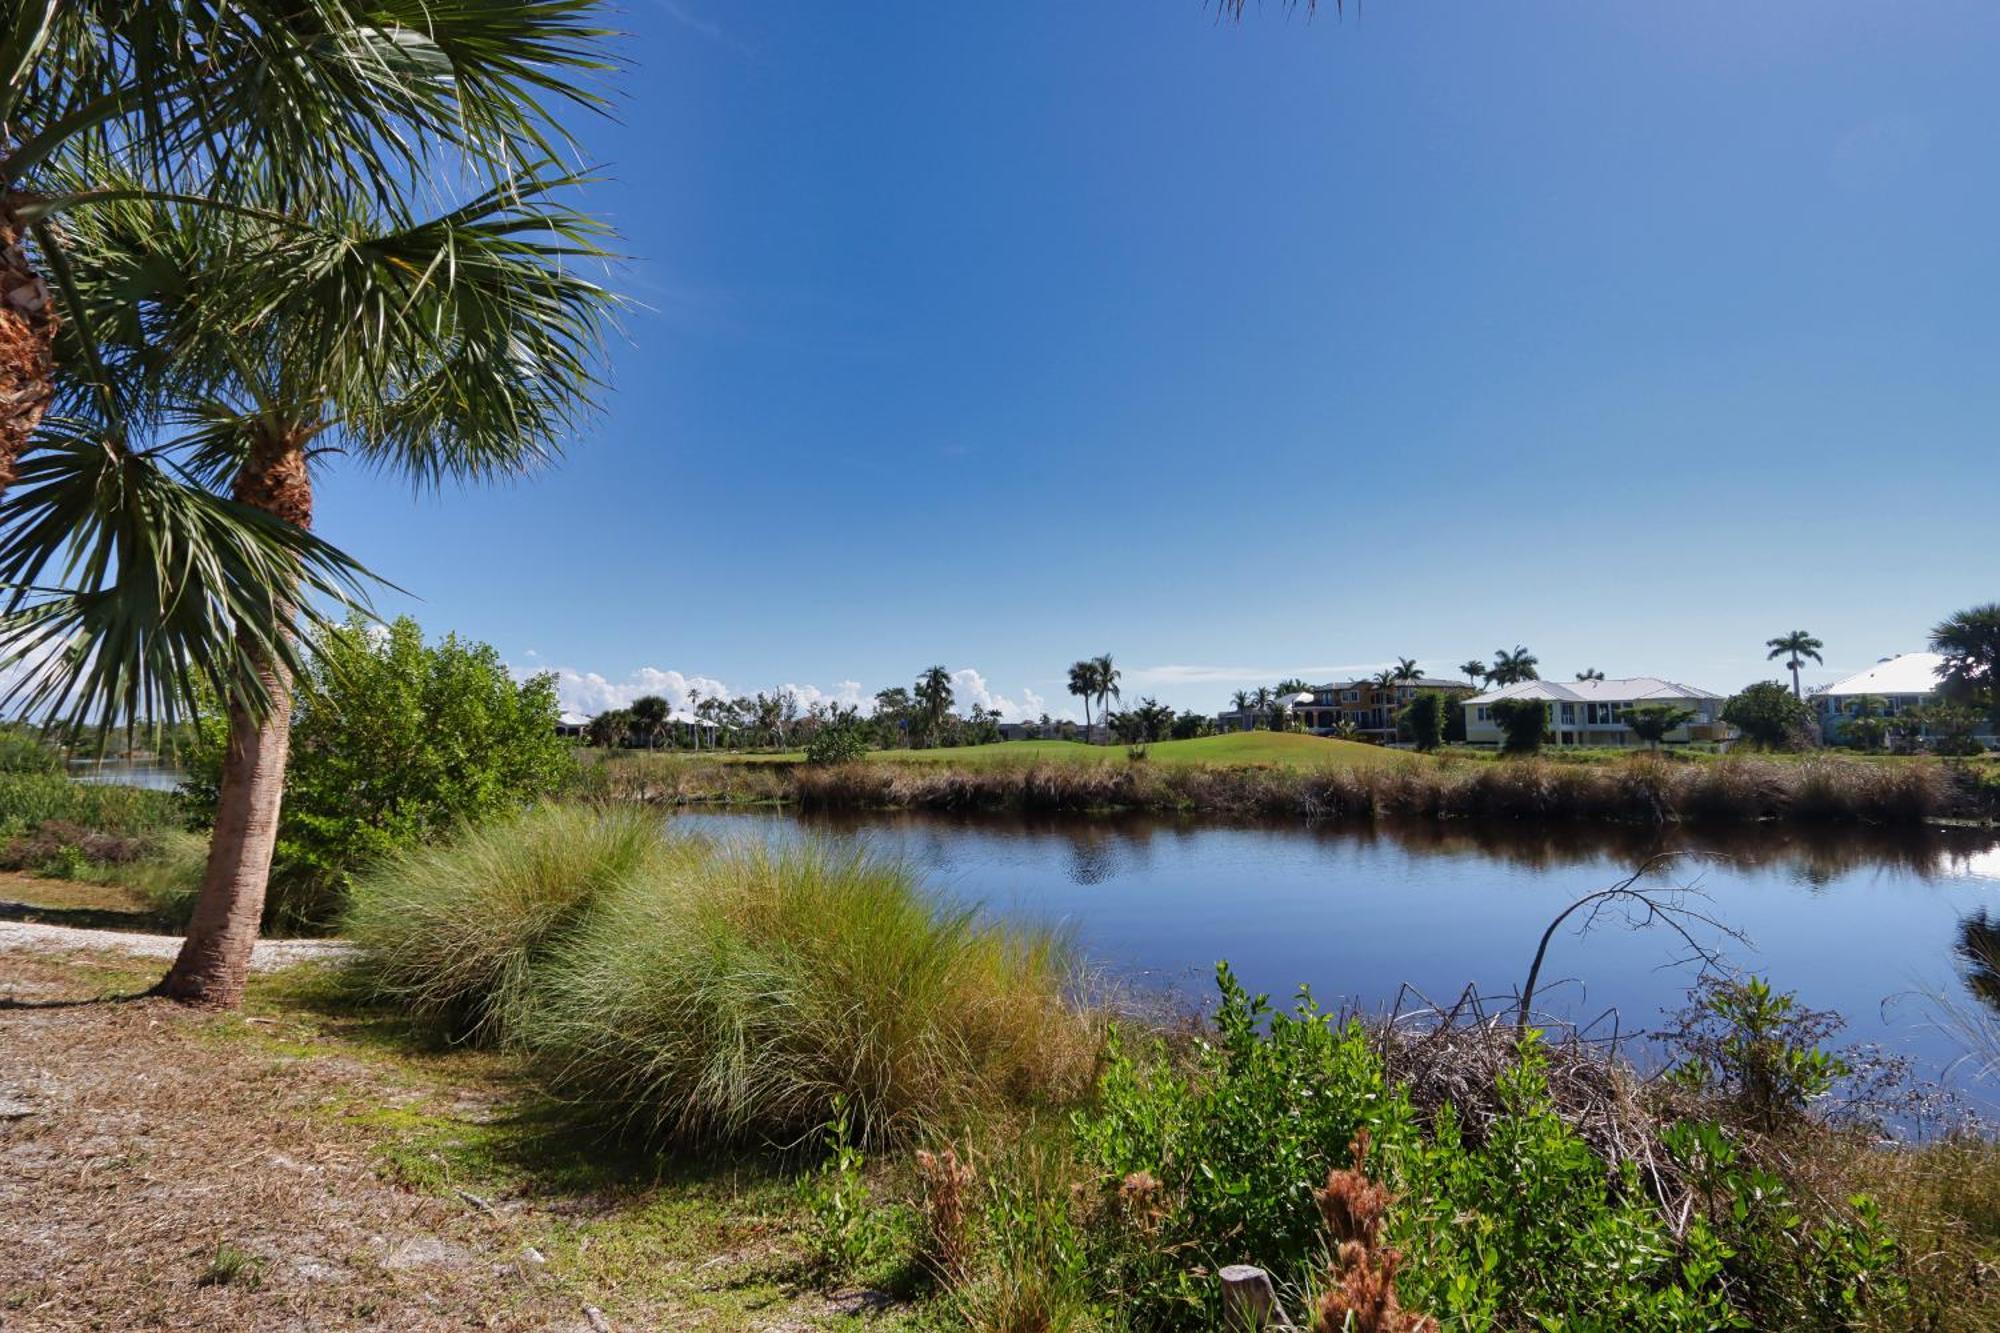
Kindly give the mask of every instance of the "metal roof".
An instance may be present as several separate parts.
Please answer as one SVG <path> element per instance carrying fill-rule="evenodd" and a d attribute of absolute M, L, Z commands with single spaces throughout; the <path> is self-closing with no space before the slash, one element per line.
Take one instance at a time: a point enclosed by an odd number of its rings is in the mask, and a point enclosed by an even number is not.
<path fill-rule="evenodd" d="M 1825 695 L 1850 696 L 1869 694 L 1892 695 L 1918 695 L 1931 693 L 1939 688 L 1943 665 L 1942 655 L 1926 652 L 1917 652 L 1898 655 L 1883 659 L 1870 668 L 1837 681 L 1818 692 Z"/>
<path fill-rule="evenodd" d="M 1635 677 L 1570 682 L 1539 680 L 1524 681 L 1478 695 L 1464 702 L 1474 705 L 1485 705 L 1502 699 L 1529 698 L 1551 701 L 1594 702 L 1645 702 L 1683 700 L 1720 700 L 1723 695 L 1654 677 Z"/>

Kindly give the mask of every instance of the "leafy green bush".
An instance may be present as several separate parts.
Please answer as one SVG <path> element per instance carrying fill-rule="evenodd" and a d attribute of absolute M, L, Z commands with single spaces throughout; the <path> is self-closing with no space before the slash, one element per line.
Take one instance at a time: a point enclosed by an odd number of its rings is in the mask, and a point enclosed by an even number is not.
<path fill-rule="evenodd" d="M 1679 1057 L 1670 1074 L 1677 1083 L 1697 1093 L 1721 1095 L 1731 1101 L 1746 1124 L 1760 1132 L 1773 1132 L 1802 1123 L 1810 1105 L 1853 1070 L 1844 1060 L 1824 1049 L 1824 1042 L 1843 1026 L 1837 1014 L 1802 1007 L 1792 994 L 1775 992 L 1764 978 L 1707 978 L 1696 989 L 1694 1002 L 1680 1017 L 1671 1042 Z"/>
<path fill-rule="evenodd" d="M 105 833 L 132 836 L 155 834 L 182 827 L 186 819 L 185 808 L 178 794 L 120 785 L 76 782 L 60 774 L 30 773 L 0 773 L 0 834 L 21 834 L 45 823 L 58 822 Z"/>
<path fill-rule="evenodd" d="M 807 763 L 825 765 L 858 762 L 865 758 L 869 750 L 868 731 L 866 724 L 856 721 L 839 721 L 822 726 L 808 742 L 805 752 Z"/>
<path fill-rule="evenodd" d="M 0 773 L 27 773 L 58 774 L 64 771 L 63 757 L 57 749 L 44 743 L 33 730 L 23 724 L 0 724 Z"/>
<path fill-rule="evenodd" d="M 1787 686 L 1777 681 L 1761 681 L 1748 686 L 1725 703 L 1721 719 L 1741 730 L 1745 740 L 1758 747 L 1776 750 L 1799 749 L 1810 743 L 1812 712 Z"/>
<path fill-rule="evenodd" d="M 1503 733 L 1502 751 L 1511 754 L 1532 754 L 1538 752 L 1549 737 L 1548 706 L 1544 700 L 1523 698 L 1497 700 L 1489 706 L 1488 712 Z"/>
<path fill-rule="evenodd" d="M 662 837 L 644 812 L 549 808 L 465 833 L 448 845 L 401 852 L 356 883 L 347 923 L 367 988 L 419 1015 L 525 1050 L 555 1088 L 643 1131 L 674 1139 L 796 1141 L 831 1119 L 835 1098 L 843 1096 L 858 1144 L 913 1137 L 946 1117 L 994 1105 L 1073 1096 L 1087 1083 L 1096 1049 L 1096 1026 L 1069 1001 L 1073 967 L 1065 942 L 1050 934 L 994 924 L 932 900 L 905 869 L 812 846 L 778 856 Z"/>
<path fill-rule="evenodd" d="M 270 924 L 319 927 L 336 920 L 352 876 L 388 852 L 436 838 L 463 823 L 490 818 L 562 790 L 576 775 L 568 744 L 555 734 L 559 714 L 552 678 L 543 675 L 516 684 L 493 648 L 450 636 L 427 646 L 416 622 L 403 617 L 384 629 L 356 621 L 324 633 L 315 645 L 311 671 L 298 685 L 285 794 L 266 916 Z M 226 735 L 222 718 L 205 721 L 191 759 L 188 788 L 196 822 L 212 825 Z"/>
<path fill-rule="evenodd" d="M 1136 1328 L 1215 1327 L 1215 1266 L 1250 1261 L 1269 1269 L 1293 1299 L 1307 1301 L 1325 1280 L 1328 1243 L 1314 1189 L 1350 1164 L 1346 1145 L 1367 1131 L 1370 1170 L 1390 1192 L 1381 1241 L 1403 1258 L 1395 1279 L 1403 1306 L 1450 1328 L 1701 1330 L 1723 1327 L 1850 1328 L 1897 1307 L 1896 1253 L 1865 1200 L 1841 1210 L 1814 1210 L 1729 1155 L 1718 1131 L 1705 1212 L 1677 1232 L 1631 1166 L 1613 1171 L 1557 1114 L 1539 1045 L 1526 1043 L 1496 1088 L 1499 1113 L 1472 1132 L 1446 1103 L 1424 1123 L 1385 1071 L 1369 1032 L 1359 1023 L 1335 1023 L 1305 997 L 1287 1014 L 1244 992 L 1224 967 L 1215 1033 L 1180 1063 L 1158 1044 L 1136 1050 L 1115 1044 L 1094 1106 L 1074 1118 L 1079 1152 L 1095 1169 L 1095 1196 L 1081 1204 L 1096 1310 L 1121 1312 Z"/>
<path fill-rule="evenodd" d="M 1452 710 L 1451 700 L 1440 690 L 1421 690 L 1397 715 L 1399 734 L 1412 742 L 1419 751 L 1428 752 L 1438 749 L 1444 742 L 1449 714 Z"/>

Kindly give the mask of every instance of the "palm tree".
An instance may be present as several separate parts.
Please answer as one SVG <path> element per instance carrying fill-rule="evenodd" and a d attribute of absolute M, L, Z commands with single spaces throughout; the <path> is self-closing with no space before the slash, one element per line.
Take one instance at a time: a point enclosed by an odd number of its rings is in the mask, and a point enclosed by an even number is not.
<path fill-rule="evenodd" d="M 0 497 L 31 482 L 41 500 L 0 518 L 0 584 L 9 589 L 1 653 L 16 662 L 62 653 L 59 669 L 35 673 L 9 693 L 26 708 L 84 717 L 171 720 L 213 691 L 260 715 L 280 704 L 269 686 L 272 666 L 287 678 L 301 666 L 299 627 L 326 624 L 320 601 L 357 599 L 365 571 L 304 528 L 182 472 L 146 438 L 161 420 L 143 399 L 148 385 L 213 370 L 199 359 L 213 348 L 152 342 L 147 376 L 112 375 L 99 340 L 146 330 L 142 293 L 89 309 L 76 246 L 124 212 L 170 206 L 200 225 L 263 218 L 274 230 L 320 218 L 328 202 L 366 197 L 394 216 L 464 162 L 468 179 L 508 174 L 567 145 L 544 111 L 550 101 L 596 102 L 572 83 L 583 70 L 602 69 L 588 3 L 416 6 L 401 0 L 233 0 L 225 6 L 190 0 L 16 0 L 0 27 L 0 365 Z M 283 292 L 323 280 L 310 264 L 240 262 L 201 271 L 202 300 L 227 321 L 278 310 Z M 75 573 L 83 585 L 46 591 L 51 574 Z M 61 546 L 81 562 L 66 570 Z"/>
<path fill-rule="evenodd" d="M 1380 708 L 1380 727 L 1394 728 L 1394 712 L 1397 689 L 1404 679 L 1396 668 L 1385 668 L 1370 679 Z"/>
<path fill-rule="evenodd" d="M 73 312 L 100 330 L 91 354 L 155 423 L 148 450 L 274 527 L 305 533 L 312 525 L 315 475 L 340 455 L 409 478 L 417 488 L 521 474 L 546 461 L 590 400 L 596 343 L 609 298 L 569 268 L 591 252 L 592 225 L 548 196 L 574 182 L 555 177 L 509 181 L 434 219 L 412 219 L 359 200 L 323 200 L 310 220 L 248 208 L 224 222 L 149 198 L 72 217 L 64 238 Z M 186 939 L 160 993 L 201 1003 L 238 1004 L 261 914 L 283 792 L 292 673 L 267 641 L 280 639 L 304 590 L 279 578 L 263 615 L 237 628 L 256 688 L 231 675 L 219 682 L 228 731 L 209 857 Z M 89 523 L 63 523 L 64 468 L 93 467 L 83 457 L 97 451 L 95 432 L 42 446 L 2 510 L 11 544 L 44 540 L 48 557 L 98 542 Z M 225 308 L 199 278 L 229 266 L 272 269 L 273 302 L 244 312 Z M 36 632 L 88 638 L 94 589 L 40 607 Z M 147 311 L 143 328 L 118 323 L 120 304 L 138 299 Z M 109 401 L 97 425 L 120 429 Z M 159 373 L 163 359 L 201 372 Z"/>
<path fill-rule="evenodd" d="M 1795 698 L 1801 698 L 1800 670 L 1806 657 L 1824 664 L 1820 651 L 1825 645 L 1805 630 L 1795 630 L 1787 634 L 1767 640 L 1767 660 L 1788 657 L 1786 665 L 1792 674 Z"/>
<path fill-rule="evenodd" d="M 1605 679 L 1605 673 L 1595 668 L 1587 668 L 1574 674 L 1575 679 L 1580 682 L 1600 681 Z"/>
<path fill-rule="evenodd" d="M 1251 698 L 1250 693 L 1243 689 L 1237 689 L 1231 696 L 1231 702 L 1234 709 L 1239 712 L 1246 710 L 1250 706 Z"/>
<path fill-rule="evenodd" d="M 656 749 L 661 738 L 669 729 L 671 712 L 668 701 L 658 695 L 648 695 L 634 699 L 627 711 L 634 727 L 645 741 L 648 749 Z"/>
<path fill-rule="evenodd" d="M 1523 646 L 1518 645 L 1510 652 L 1504 649 L 1496 651 L 1492 668 L 1488 674 L 1494 684 L 1504 686 L 1538 678 L 1538 659 Z"/>
<path fill-rule="evenodd" d="M 1098 692 L 1097 671 L 1099 659 L 1083 659 L 1072 664 L 1068 673 L 1068 691 L 1071 695 L 1082 697 L 1086 711 L 1085 739 L 1089 740 L 1093 734 L 1091 705 Z"/>
<path fill-rule="evenodd" d="M 1422 679 L 1422 672 L 1416 659 L 1403 657 L 1398 659 L 1394 672 L 1399 683 L 1413 683 Z"/>
<path fill-rule="evenodd" d="M 1930 636 L 1931 649 L 1943 656 L 1944 688 L 1949 695 L 1964 700 L 1982 700 L 1990 711 L 2000 707 L 2000 601 L 1956 612 L 1933 629 Z"/>
<path fill-rule="evenodd" d="M 1464 673 L 1468 678 L 1468 682 L 1476 688 L 1483 682 L 1489 678 L 1489 671 L 1485 662 L 1476 658 L 1460 664 L 1457 669 Z"/>
<path fill-rule="evenodd" d="M 1296 676 L 1282 681 L 1275 688 L 1279 694 L 1295 694 L 1307 692 L 1311 689 L 1308 683 Z"/>
<path fill-rule="evenodd" d="M 1100 716 L 1109 717 L 1109 700 L 1122 698 L 1119 683 L 1122 674 L 1114 664 L 1112 656 L 1108 653 L 1091 660 L 1094 670 L 1094 681 Z"/>
<path fill-rule="evenodd" d="M 933 743 L 940 732 L 954 702 L 950 671 L 940 664 L 929 669 L 917 681 L 914 696 L 920 708 L 921 722 L 926 738 Z"/>

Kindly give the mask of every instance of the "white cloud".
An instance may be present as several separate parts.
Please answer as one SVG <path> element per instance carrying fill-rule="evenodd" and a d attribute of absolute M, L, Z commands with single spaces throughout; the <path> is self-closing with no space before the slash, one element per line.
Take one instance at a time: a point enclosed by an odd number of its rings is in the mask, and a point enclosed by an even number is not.
<path fill-rule="evenodd" d="M 962 712 L 972 705 L 999 711 L 1004 721 L 1023 721 L 1036 719 L 1047 710 L 1046 700 L 1028 687 L 1022 687 L 1019 700 L 993 693 L 982 674 L 974 668 L 961 668 L 952 673 L 954 697 Z"/>
<path fill-rule="evenodd" d="M 564 710 L 593 715 L 606 709 L 628 706 L 633 700 L 646 695 L 657 695 L 666 698 L 674 711 L 690 708 L 690 694 L 697 692 L 704 698 L 727 696 L 732 693 L 724 683 L 711 677 L 649 667 L 640 668 L 617 682 L 595 672 L 585 672 L 567 667 L 554 667 L 560 704 Z"/>

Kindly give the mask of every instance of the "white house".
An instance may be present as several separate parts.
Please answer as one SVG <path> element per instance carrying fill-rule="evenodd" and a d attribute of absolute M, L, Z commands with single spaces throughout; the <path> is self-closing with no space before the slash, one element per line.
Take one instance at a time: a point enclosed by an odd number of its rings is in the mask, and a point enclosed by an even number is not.
<path fill-rule="evenodd" d="M 1878 716 L 1891 717 L 1938 702 L 1944 676 L 1944 658 L 1937 653 L 1913 652 L 1883 658 L 1874 665 L 1815 692 L 1812 697 L 1824 740 L 1838 744 L 1846 719 L 1858 715 L 1865 697 L 1877 701 L 1871 706 Z M 1991 736 L 1990 722 L 1980 728 L 1981 736 Z"/>
<path fill-rule="evenodd" d="M 1732 740 L 1735 731 L 1720 720 L 1725 696 L 1658 678 L 1640 677 L 1566 682 L 1542 680 L 1525 681 L 1476 695 L 1464 701 L 1467 743 L 1475 745 L 1499 745 L 1504 735 L 1491 713 L 1491 706 L 1504 699 L 1536 699 L 1548 704 L 1549 725 L 1558 746 L 1620 747 L 1643 745 L 1624 720 L 1628 711 L 1642 705 L 1669 705 L 1691 710 L 1695 717 L 1666 735 L 1667 743 Z"/>

